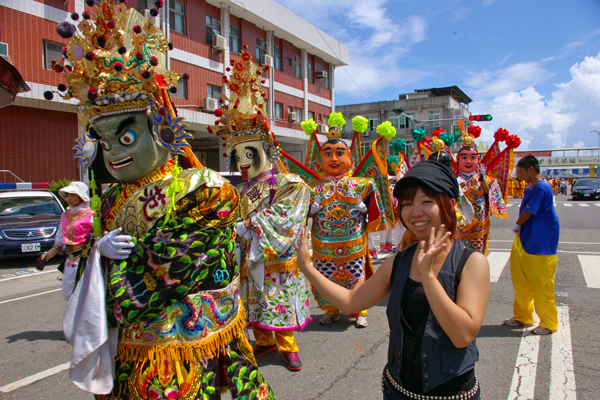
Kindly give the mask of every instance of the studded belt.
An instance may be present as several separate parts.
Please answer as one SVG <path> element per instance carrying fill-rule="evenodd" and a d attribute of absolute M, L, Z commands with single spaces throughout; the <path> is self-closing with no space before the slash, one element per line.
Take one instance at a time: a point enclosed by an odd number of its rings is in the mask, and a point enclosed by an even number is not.
<path fill-rule="evenodd" d="M 403 395 L 411 399 L 420 400 L 467 400 L 476 394 L 479 388 L 478 378 L 477 377 L 473 388 L 466 392 L 461 393 L 456 395 L 448 396 L 436 396 L 420 394 L 415 393 L 407 390 L 400 385 L 393 377 L 390 373 L 388 368 L 386 365 L 384 372 L 382 375 L 382 392 L 384 389 L 384 381 L 386 377 L 395 389 Z"/>

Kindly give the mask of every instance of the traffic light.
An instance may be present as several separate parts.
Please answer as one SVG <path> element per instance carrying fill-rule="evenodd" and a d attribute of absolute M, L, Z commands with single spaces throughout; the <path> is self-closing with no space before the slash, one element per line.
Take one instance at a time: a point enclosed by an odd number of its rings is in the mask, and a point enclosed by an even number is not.
<path fill-rule="evenodd" d="M 494 118 L 491 115 L 487 114 L 483 115 L 470 115 L 469 118 L 472 121 L 490 121 Z"/>

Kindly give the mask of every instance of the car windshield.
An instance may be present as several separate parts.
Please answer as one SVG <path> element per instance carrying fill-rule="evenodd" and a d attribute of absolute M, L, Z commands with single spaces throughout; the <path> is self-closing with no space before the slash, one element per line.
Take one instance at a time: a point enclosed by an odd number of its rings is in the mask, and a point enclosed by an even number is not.
<path fill-rule="evenodd" d="M 581 179 L 577 180 L 574 186 L 574 187 L 583 186 L 600 186 L 600 180 L 596 179 Z"/>
<path fill-rule="evenodd" d="M 0 198 L 0 216 L 8 216 L 29 215 L 42 214 L 61 215 L 62 211 L 60 206 L 54 198 L 44 197 L 9 197 L 9 198 Z"/>

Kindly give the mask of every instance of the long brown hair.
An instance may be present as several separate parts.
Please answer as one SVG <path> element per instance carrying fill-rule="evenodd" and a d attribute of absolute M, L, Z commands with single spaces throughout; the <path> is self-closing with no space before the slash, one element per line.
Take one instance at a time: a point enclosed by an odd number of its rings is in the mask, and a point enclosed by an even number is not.
<path fill-rule="evenodd" d="M 398 201 L 397 214 L 398 214 L 403 225 L 408 229 L 406 224 L 401 215 L 402 204 L 408 200 L 413 200 L 419 188 L 422 189 L 426 196 L 434 200 L 440 209 L 441 215 L 441 223 L 445 225 L 446 229 L 452 234 L 451 238 L 456 238 L 458 235 L 456 211 L 452 204 L 449 194 L 436 192 L 426 186 L 415 183 L 415 184 L 406 187 L 400 194 Z"/>

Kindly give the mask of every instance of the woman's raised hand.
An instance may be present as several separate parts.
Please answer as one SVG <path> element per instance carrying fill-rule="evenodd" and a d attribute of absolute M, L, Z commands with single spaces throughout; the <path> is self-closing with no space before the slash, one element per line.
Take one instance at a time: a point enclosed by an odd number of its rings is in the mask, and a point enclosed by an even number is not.
<path fill-rule="evenodd" d="M 430 235 L 427 241 L 423 240 L 419 244 L 417 260 L 418 260 L 418 269 L 421 279 L 425 278 L 427 274 L 432 273 L 435 261 L 435 257 L 447 247 L 447 239 L 451 236 L 451 232 L 447 232 L 445 225 L 441 224 L 437 233 L 435 228 L 431 229 Z"/>
<path fill-rule="evenodd" d="M 308 248 L 308 241 L 309 235 L 307 227 L 302 227 L 300 234 L 300 239 L 298 251 L 298 261 L 297 263 L 299 268 L 303 271 L 304 269 L 309 267 L 310 263 L 310 256 Z"/>

